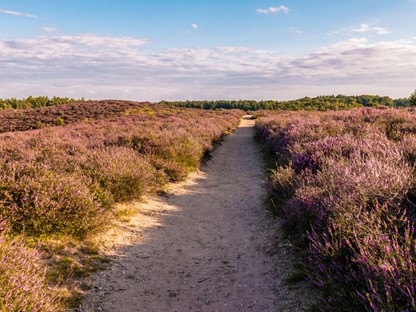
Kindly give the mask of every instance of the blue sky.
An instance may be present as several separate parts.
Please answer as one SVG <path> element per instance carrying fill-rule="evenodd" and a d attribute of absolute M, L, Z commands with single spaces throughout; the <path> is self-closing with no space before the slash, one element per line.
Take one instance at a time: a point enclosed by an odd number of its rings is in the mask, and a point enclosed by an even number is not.
<path fill-rule="evenodd" d="M 407 97 L 416 87 L 416 0 L 361 0 L 339 1 L 288 0 L 284 1 L 266 0 L 211 1 L 187 0 L 166 1 L 156 0 L 87 0 L 55 1 L 49 0 L 22 0 L 0 1 L 0 98 L 34 95 L 53 95 L 102 99 L 109 98 L 158 101 L 164 99 L 288 99 L 326 94 L 374 94 Z"/>

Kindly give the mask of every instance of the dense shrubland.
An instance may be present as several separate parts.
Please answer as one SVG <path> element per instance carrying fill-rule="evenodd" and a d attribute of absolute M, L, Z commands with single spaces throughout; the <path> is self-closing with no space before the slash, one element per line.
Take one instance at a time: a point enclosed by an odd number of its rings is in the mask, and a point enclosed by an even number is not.
<path fill-rule="evenodd" d="M 46 280 L 53 275 L 56 280 L 61 278 L 47 269 L 39 253 L 27 246 L 39 246 L 37 242 L 56 236 L 80 240 L 104 226 L 114 216 L 113 203 L 139 198 L 144 194 L 152 192 L 167 182 L 181 180 L 190 172 L 196 169 L 205 154 L 221 136 L 236 127 L 241 116 L 241 111 L 205 111 L 177 109 L 143 104 L 136 104 L 133 110 L 127 102 L 128 115 L 124 106 L 121 110 L 124 116 L 73 123 L 77 118 L 70 119 L 72 124 L 21 132 L 0 133 L 0 225 L 1 229 L 0 244 L 0 310 L 11 311 L 46 311 L 58 309 L 53 298 L 46 289 Z M 51 258 L 49 263 L 70 268 L 72 273 L 77 264 L 70 258 L 63 258 L 58 262 Z M 96 110 L 94 105 L 87 104 L 78 116 L 82 121 L 90 108 Z M 74 105 L 61 106 L 62 112 L 71 112 Z M 24 239 L 16 240 L 11 237 L 20 237 Z"/>
<path fill-rule="evenodd" d="M 257 136 L 264 142 L 266 150 L 276 158 L 277 168 L 273 170 L 268 183 L 268 188 L 277 213 L 281 215 L 283 226 L 288 236 L 303 252 L 304 269 L 312 282 L 322 290 L 323 296 L 318 306 L 320 310 L 331 311 L 336 307 L 337 311 L 416 311 L 415 291 L 416 277 L 416 240 L 415 235 L 416 205 L 416 110 L 374 109 L 365 108 L 346 112 L 292 112 L 266 113 L 256 122 Z"/>
<path fill-rule="evenodd" d="M 395 106 L 400 107 L 410 106 L 410 103 L 408 98 L 393 100 L 391 97 L 383 96 L 363 95 L 359 96 L 351 96 L 339 95 L 337 96 L 320 96 L 313 98 L 307 97 L 289 101 L 281 101 L 269 100 L 265 101 L 243 100 L 228 100 L 206 101 L 176 101 L 169 102 L 163 101 L 162 103 L 178 107 L 198 108 L 209 109 L 216 109 L 220 108 L 229 109 L 239 109 L 247 111 L 264 110 L 316 110 L 320 111 L 337 110 L 344 110 L 363 107 L 377 107 L 382 106 L 391 107 Z"/>
<path fill-rule="evenodd" d="M 105 101 L 92 101 L 68 103 L 62 103 L 58 106 L 48 106 L 30 109 L 14 110 L 0 110 L 0 133 L 16 131 L 23 131 L 74 123 L 81 122 L 132 114 L 140 111 L 144 112 L 148 109 L 152 110 L 152 106 L 147 103 L 125 101 L 107 100 Z"/>

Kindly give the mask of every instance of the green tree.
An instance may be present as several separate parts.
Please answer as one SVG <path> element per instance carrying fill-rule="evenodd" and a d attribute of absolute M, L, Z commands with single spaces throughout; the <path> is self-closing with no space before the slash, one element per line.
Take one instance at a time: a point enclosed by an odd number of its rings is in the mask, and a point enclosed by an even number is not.
<path fill-rule="evenodd" d="M 410 96 L 409 100 L 410 102 L 410 106 L 416 106 L 416 89 Z"/>

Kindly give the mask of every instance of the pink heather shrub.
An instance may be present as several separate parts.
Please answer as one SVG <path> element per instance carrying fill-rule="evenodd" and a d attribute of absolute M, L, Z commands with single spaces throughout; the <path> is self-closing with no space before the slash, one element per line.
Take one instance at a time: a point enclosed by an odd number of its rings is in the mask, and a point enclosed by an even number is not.
<path fill-rule="evenodd" d="M 358 139 L 350 134 L 346 134 L 341 136 L 329 136 L 322 139 L 313 141 L 304 144 L 294 143 L 289 149 L 289 151 L 292 156 L 294 169 L 298 172 L 307 169 L 314 171 L 320 169 L 322 160 L 328 157 L 340 159 L 343 158 L 349 158 L 354 153 L 358 153 L 364 157 L 367 155 L 383 154 L 387 151 L 389 151 L 394 144 L 387 140 L 383 134 L 375 132 L 371 138 L 362 138 Z"/>
<path fill-rule="evenodd" d="M 157 182 L 156 177 L 156 170 L 151 166 L 150 162 L 132 149 L 121 147 L 115 147 L 111 148 L 104 148 L 91 151 L 89 156 L 85 163 L 80 164 L 82 172 L 88 176 L 102 188 L 110 193 L 113 199 L 117 202 L 130 200 L 140 198 L 146 191 L 148 192 L 155 187 Z"/>
<path fill-rule="evenodd" d="M 140 104 L 136 110 L 131 110 L 124 116 L 120 116 L 120 109 L 127 106 L 119 103 L 115 113 L 102 111 L 96 104 L 91 106 L 92 111 L 88 111 L 88 106 L 83 106 L 79 116 L 90 116 L 93 121 L 76 123 L 77 113 L 71 110 L 71 116 L 65 120 L 64 126 L 21 132 L 11 132 L 0 134 L 0 229 L 3 234 L 0 238 L 0 311 L 57 311 L 53 299 L 49 294 L 38 254 L 26 249 L 23 243 L 6 239 L 4 235 L 23 234 L 29 236 L 70 235 L 81 240 L 90 232 L 100 228 L 111 215 L 112 203 L 140 198 L 143 194 L 152 192 L 165 183 L 182 179 L 191 171 L 197 169 L 203 156 L 221 136 L 237 127 L 242 111 L 207 111 L 188 109 L 175 109 L 166 107 Z M 95 120 L 101 116 L 119 116 Z M 20 124 L 15 129 L 27 129 Z M 32 118 L 36 117 L 38 113 L 31 113 Z"/>
<path fill-rule="evenodd" d="M 298 245 L 305 250 L 305 267 L 312 281 L 323 290 L 319 310 L 333 311 L 335 305 L 338 311 L 415 311 L 416 253 L 415 227 L 416 217 L 415 158 L 416 150 L 416 119 L 412 110 L 386 110 L 362 109 L 347 112 L 284 114 L 260 118 L 256 127 L 258 137 L 264 142 L 267 149 L 276 155 L 278 167 L 269 178 L 268 189 L 275 202 L 280 199 L 282 221 L 286 230 Z"/>
<path fill-rule="evenodd" d="M 416 135 L 404 135 L 402 141 L 398 143 L 401 150 L 404 155 L 405 160 L 414 168 L 416 168 Z M 414 205 L 416 202 L 416 169 L 413 173 L 412 187 L 407 196 L 408 201 Z M 412 219 L 413 223 L 416 223 L 416 209 L 409 209 L 409 217 Z"/>
<path fill-rule="evenodd" d="M 171 182 L 175 182 L 184 180 L 186 178 L 188 171 L 175 161 L 171 159 L 166 159 L 158 157 L 154 155 L 150 155 L 148 158 L 154 168 L 158 170 L 159 176 L 158 176 L 160 181 Z"/>
<path fill-rule="evenodd" d="M 345 211 L 354 206 L 358 206 L 364 209 L 370 209 L 374 203 L 394 205 L 399 204 L 412 186 L 412 168 L 402 160 L 402 154 L 396 149 L 378 149 L 379 145 L 375 144 L 375 154 L 370 154 L 364 149 L 355 151 L 347 157 L 340 157 L 336 154 L 332 157 L 324 157 L 320 160 L 322 168 L 312 175 L 310 171 L 303 174 L 302 181 L 296 190 L 294 199 L 290 203 L 287 209 L 286 215 L 295 220 L 289 221 L 295 223 L 302 218 L 302 214 L 306 213 L 312 219 L 305 221 L 309 224 L 326 223 L 326 218 L 341 213 L 344 217 Z M 302 232 L 308 231 L 310 228 L 297 228 Z"/>
<path fill-rule="evenodd" d="M 34 129 L 38 129 L 42 127 L 49 127 L 57 125 L 77 123 L 81 121 L 103 119 L 128 114 L 132 112 L 139 111 L 147 112 L 147 110 L 152 111 L 151 106 L 147 103 L 143 103 L 127 101 L 107 100 L 101 101 L 90 101 L 70 103 L 54 106 L 48 106 L 30 109 L 4 110 L 0 110 L 0 133 L 16 131 L 25 131 Z"/>
<path fill-rule="evenodd" d="M 0 310 L 14 312 L 53 312 L 58 310 L 54 303 L 54 299 L 48 286 L 45 277 L 45 269 L 41 264 L 39 254 L 35 251 L 27 249 L 21 241 L 13 240 L 0 236 Z"/>
<path fill-rule="evenodd" d="M 367 235 L 357 240 L 358 244 L 358 252 L 352 260 L 358 267 L 359 275 L 364 276 L 363 281 L 367 284 L 365 288 L 366 292 L 357 290 L 357 293 L 373 311 L 416 311 L 415 293 L 416 275 L 416 264 L 415 260 L 416 254 L 415 228 L 413 223 L 408 222 L 405 212 L 398 212 L 398 221 L 390 224 L 379 220 L 376 217 L 373 222 L 378 224 L 380 235 L 375 235 L 376 231 L 366 232 Z"/>
<path fill-rule="evenodd" d="M 308 236 L 310 243 L 308 250 L 308 259 L 309 273 L 312 280 L 324 289 L 323 310 L 331 311 L 335 302 L 339 311 L 412 311 L 416 310 L 414 289 L 416 278 L 416 263 L 415 265 L 416 243 L 414 236 L 414 225 L 410 225 L 403 211 L 398 211 L 397 218 L 388 223 L 383 219 L 390 213 L 390 209 L 385 205 L 377 207 L 378 209 L 357 214 L 354 221 L 356 226 L 350 225 L 350 233 L 341 231 L 337 228 L 336 223 L 329 223 L 327 229 L 320 234 L 313 230 Z"/>
<path fill-rule="evenodd" d="M 414 135 L 405 135 L 402 140 L 403 141 L 399 142 L 399 147 L 404 155 L 404 157 L 408 163 L 415 167 L 416 163 L 416 136 Z"/>
<path fill-rule="evenodd" d="M 197 168 L 205 151 L 210 149 L 214 141 L 236 126 L 241 115 L 240 111 L 205 111 L 189 109 L 173 109 L 162 106 L 152 107 L 150 114 L 139 112 L 124 116 L 90 122 L 23 132 L 7 133 L 0 136 L 0 189 L 0 219 L 12 232 L 36 235 L 58 233 L 69 234 L 81 237 L 93 229 L 100 226 L 102 218 L 106 216 L 113 202 L 140 198 L 144 193 L 152 191 L 163 183 L 182 179 L 191 171 Z"/>
<path fill-rule="evenodd" d="M 279 167 L 275 170 L 273 170 L 268 178 L 266 185 L 267 190 L 271 198 L 274 209 L 275 215 L 282 216 L 286 206 L 293 196 L 295 191 L 297 182 L 295 178 L 295 172 L 291 166 L 285 167 Z"/>
<path fill-rule="evenodd" d="M 18 163 L 4 165 L 0 174 L 0 183 L 1 187 L 0 198 L 0 219 L 6 221 L 11 232 L 33 235 L 42 235 L 56 233 L 70 234 L 76 236 L 83 236 L 98 225 L 105 214 L 103 209 L 94 199 L 83 177 L 51 171 L 40 164 Z"/>

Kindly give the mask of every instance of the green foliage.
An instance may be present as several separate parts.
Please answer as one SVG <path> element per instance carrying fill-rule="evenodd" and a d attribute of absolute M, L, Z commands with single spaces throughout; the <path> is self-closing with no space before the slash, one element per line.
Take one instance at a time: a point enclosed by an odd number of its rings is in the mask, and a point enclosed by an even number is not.
<path fill-rule="evenodd" d="M 410 106 L 414 106 L 412 107 L 416 106 L 416 90 L 410 95 L 409 102 Z"/>
<path fill-rule="evenodd" d="M 178 107 L 199 108 L 211 110 L 214 109 L 240 109 L 245 111 L 268 110 L 315 110 L 319 111 L 338 110 L 343 110 L 362 107 L 376 107 L 383 106 L 392 107 L 396 105 L 394 100 L 386 96 L 368 95 L 354 96 L 336 95 L 338 96 L 330 95 L 332 96 L 319 96 L 314 98 L 306 97 L 290 101 L 281 101 L 269 100 L 265 101 L 243 100 L 228 100 L 206 101 L 174 101 L 172 102 L 162 101 L 161 104 L 166 104 L 172 106 Z"/>
<path fill-rule="evenodd" d="M 55 96 L 51 98 L 44 96 L 35 97 L 29 96 L 28 98 L 24 99 L 11 98 L 5 99 L 0 99 L 0 110 L 11 109 L 21 109 L 38 108 L 42 107 L 60 105 L 68 103 L 83 101 L 83 99 L 76 99 L 64 97 L 57 97 Z"/>
<path fill-rule="evenodd" d="M 64 120 L 60 117 L 58 117 L 55 121 L 55 125 L 58 126 L 60 126 L 64 124 Z"/>
<path fill-rule="evenodd" d="M 395 99 L 394 101 L 395 107 L 409 107 L 410 105 L 410 103 L 409 98 L 398 98 L 400 99 Z"/>

